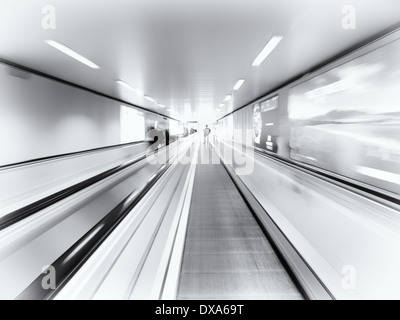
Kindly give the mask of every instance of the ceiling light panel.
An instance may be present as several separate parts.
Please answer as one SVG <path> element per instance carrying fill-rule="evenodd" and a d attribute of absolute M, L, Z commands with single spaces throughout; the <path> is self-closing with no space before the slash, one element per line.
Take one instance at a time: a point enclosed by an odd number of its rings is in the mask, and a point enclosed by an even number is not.
<path fill-rule="evenodd" d="M 49 45 L 63 53 L 80 62 L 91 68 L 96 69 L 100 69 L 100 67 L 96 64 L 90 60 L 81 55 L 69 47 L 62 44 L 58 42 L 51 40 L 46 40 L 45 42 Z"/>
<path fill-rule="evenodd" d="M 252 65 L 255 66 L 260 66 L 264 61 L 271 53 L 273 51 L 283 38 L 284 37 L 278 36 L 274 36 L 267 44 L 254 61 Z"/>

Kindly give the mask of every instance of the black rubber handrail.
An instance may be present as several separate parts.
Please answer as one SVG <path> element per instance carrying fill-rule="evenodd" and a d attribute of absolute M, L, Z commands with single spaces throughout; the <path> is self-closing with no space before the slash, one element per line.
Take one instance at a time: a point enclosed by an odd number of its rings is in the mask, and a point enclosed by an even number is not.
<path fill-rule="evenodd" d="M 44 198 L 32 203 L 22 208 L 16 210 L 0 218 L 0 231 L 34 214 L 66 198 L 86 188 L 121 171 L 142 161 L 146 158 L 146 154 L 144 154 L 124 164 L 115 167 L 85 180 L 60 191 L 50 195 Z"/>
<path fill-rule="evenodd" d="M 56 160 L 65 158 L 78 156 L 90 153 L 120 148 L 136 145 L 143 143 L 146 143 L 146 141 L 138 141 L 129 143 L 113 145 L 80 151 L 62 154 L 44 157 L 38 158 L 10 164 L 0 166 L 0 170 L 5 170 L 17 167 L 30 165 L 44 162 Z"/>
<path fill-rule="evenodd" d="M 167 164 L 159 168 L 156 174 L 139 190 L 135 190 L 80 239 L 50 266 L 55 268 L 56 285 L 55 289 L 45 289 L 42 284 L 47 274 L 43 273 L 32 282 L 16 299 L 19 300 L 44 300 L 53 298 L 65 285 L 90 257 L 105 240 L 131 211 L 168 169 L 171 165 Z"/>

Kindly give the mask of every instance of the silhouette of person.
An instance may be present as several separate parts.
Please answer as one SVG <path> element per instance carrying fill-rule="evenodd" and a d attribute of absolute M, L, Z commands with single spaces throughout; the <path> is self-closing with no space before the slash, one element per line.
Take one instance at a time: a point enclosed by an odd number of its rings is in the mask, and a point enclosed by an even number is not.
<path fill-rule="evenodd" d="M 206 127 L 203 131 L 204 131 L 204 144 L 209 143 L 209 136 L 211 132 L 211 129 L 207 127 L 209 126 L 207 124 Z"/>

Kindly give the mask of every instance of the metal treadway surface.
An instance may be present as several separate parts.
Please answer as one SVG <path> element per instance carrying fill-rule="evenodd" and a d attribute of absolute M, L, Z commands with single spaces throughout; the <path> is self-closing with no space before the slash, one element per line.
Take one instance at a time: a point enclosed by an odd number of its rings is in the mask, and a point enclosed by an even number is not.
<path fill-rule="evenodd" d="M 178 299 L 284 299 L 304 299 L 281 263 L 266 237 L 228 174 L 221 164 L 215 165 L 197 165 L 193 194 L 178 293 Z"/>

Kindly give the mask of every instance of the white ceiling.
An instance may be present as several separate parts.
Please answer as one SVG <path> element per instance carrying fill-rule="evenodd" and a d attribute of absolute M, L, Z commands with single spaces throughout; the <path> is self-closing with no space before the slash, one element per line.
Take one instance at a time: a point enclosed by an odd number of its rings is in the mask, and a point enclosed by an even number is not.
<path fill-rule="evenodd" d="M 240 78 L 248 79 L 231 101 L 220 111 L 220 116 L 257 98 L 290 79 L 298 76 L 356 44 L 399 22 L 400 1 L 395 0 L 129 0 L 0 0 L 0 58 L 34 69 L 158 112 L 170 114 L 165 110 L 114 83 L 120 78 L 139 88 L 163 105 L 172 107 L 172 115 L 181 118 L 195 119 L 208 114 L 212 114 Z M 100 70 L 91 69 L 61 53 L 43 42 L 48 39 L 56 40 L 74 49 L 100 66 Z M 252 67 L 252 62 L 273 35 L 281 35 L 285 37 L 276 49 L 260 67 Z M 43 16 L 41 12 L 43 5 L 53 4 L 57 12 L 56 30 L 43 30 L 41 24 Z M 352 5 L 356 8 L 357 30 L 343 30 L 342 25 L 342 9 L 343 5 Z"/>

